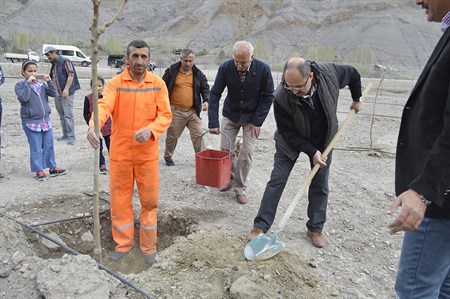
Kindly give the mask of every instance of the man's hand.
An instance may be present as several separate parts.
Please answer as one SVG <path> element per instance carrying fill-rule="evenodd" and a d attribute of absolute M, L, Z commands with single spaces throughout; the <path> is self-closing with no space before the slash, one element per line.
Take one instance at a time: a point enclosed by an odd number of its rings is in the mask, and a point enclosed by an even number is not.
<path fill-rule="evenodd" d="M 352 101 L 352 105 L 351 103 L 350 109 L 354 109 L 356 113 L 360 112 L 363 108 L 364 105 L 362 101 Z"/>
<path fill-rule="evenodd" d="M 93 148 L 97 148 L 100 144 L 100 141 L 98 137 L 95 133 L 95 131 L 93 127 L 90 127 L 88 130 L 87 135 L 87 139 L 90 144 Z"/>
<path fill-rule="evenodd" d="M 63 98 L 67 98 L 69 94 L 69 91 L 66 89 L 64 89 L 62 93 Z"/>
<path fill-rule="evenodd" d="M 388 225 L 389 231 L 392 235 L 400 231 L 409 231 L 417 229 L 421 223 L 423 219 L 426 209 L 426 204 L 422 202 L 419 193 L 411 189 L 409 189 L 396 197 L 390 206 L 387 213 L 392 214 L 397 207 L 401 205 L 401 209 L 399 213 L 393 222 Z"/>
<path fill-rule="evenodd" d="M 146 127 L 144 127 L 136 132 L 134 136 L 136 141 L 140 143 L 144 143 L 148 141 L 150 138 L 152 134 L 150 129 Z"/>
<path fill-rule="evenodd" d="M 253 134 L 254 134 L 257 139 L 259 138 L 260 134 L 260 127 L 258 127 L 252 124 L 250 124 L 251 129 Z"/>
<path fill-rule="evenodd" d="M 320 151 L 317 151 L 313 157 L 313 165 L 317 164 L 321 164 L 320 165 L 321 168 L 327 166 L 326 161 L 327 161 L 327 157 L 322 157 L 322 155 Z"/>
<path fill-rule="evenodd" d="M 219 128 L 210 128 L 209 131 L 210 134 L 216 134 L 216 135 L 220 133 L 220 132 Z"/>
<path fill-rule="evenodd" d="M 203 102 L 202 107 L 202 111 L 207 111 L 208 109 L 208 102 Z"/>

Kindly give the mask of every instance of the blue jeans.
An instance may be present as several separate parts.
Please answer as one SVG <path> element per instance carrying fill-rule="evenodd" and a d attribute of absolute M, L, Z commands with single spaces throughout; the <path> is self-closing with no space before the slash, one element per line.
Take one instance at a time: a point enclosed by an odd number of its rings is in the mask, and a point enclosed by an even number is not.
<path fill-rule="evenodd" d="M 395 287 L 396 292 L 400 299 L 437 299 L 450 298 L 450 219 L 440 219 L 424 218 L 418 229 L 405 233 L 404 236 L 401 254 L 398 269 Z"/>
<path fill-rule="evenodd" d="M 47 168 L 55 168 L 56 166 L 54 150 L 53 139 L 53 128 L 45 132 L 36 132 L 29 129 L 23 122 L 22 126 L 28 140 L 29 145 L 30 149 L 30 166 L 32 172 L 36 172 L 41 171 Z"/>
<path fill-rule="evenodd" d="M 266 186 L 258 213 L 254 221 L 254 226 L 260 228 L 265 232 L 269 230 L 273 223 L 281 196 L 293 167 L 296 161 L 289 158 L 281 149 L 277 144 L 274 159 L 274 167 L 272 171 L 270 179 Z M 307 228 L 312 231 L 321 232 L 324 226 L 326 219 L 326 212 L 329 192 L 328 183 L 329 172 L 332 158 L 331 152 L 329 153 L 326 167 L 320 168 L 312 180 L 308 192 L 308 216 L 309 220 L 306 224 Z"/>

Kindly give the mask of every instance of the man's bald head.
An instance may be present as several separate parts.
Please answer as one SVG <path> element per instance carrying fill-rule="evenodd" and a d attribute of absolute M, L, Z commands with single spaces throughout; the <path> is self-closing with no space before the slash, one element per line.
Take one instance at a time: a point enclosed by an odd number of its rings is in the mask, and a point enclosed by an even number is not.
<path fill-rule="evenodd" d="M 303 77 L 308 76 L 311 72 L 311 67 L 310 62 L 306 61 L 304 58 L 298 57 L 294 57 L 289 59 L 286 63 L 284 68 L 283 75 L 287 74 L 285 73 L 299 72 Z"/>
<path fill-rule="evenodd" d="M 312 81 L 314 76 L 311 70 L 311 63 L 303 58 L 295 57 L 288 60 L 285 65 L 282 78 L 285 89 L 289 90 L 293 94 L 297 96 L 305 96 L 310 90 L 312 85 Z"/>

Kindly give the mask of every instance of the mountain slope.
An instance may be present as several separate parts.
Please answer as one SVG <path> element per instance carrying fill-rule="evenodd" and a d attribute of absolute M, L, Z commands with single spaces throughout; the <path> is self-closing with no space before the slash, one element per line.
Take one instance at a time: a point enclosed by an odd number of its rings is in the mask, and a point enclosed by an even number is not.
<path fill-rule="evenodd" d="M 359 48 L 367 57 L 360 58 L 368 64 L 382 64 L 391 68 L 416 71 L 424 65 L 440 35 L 438 24 L 428 24 L 423 10 L 410 1 L 395 0 L 391 1 L 348 0 L 344 1 L 330 0 L 240 0 L 173 0 L 165 1 L 131 0 L 118 20 L 102 36 L 103 48 L 107 48 L 104 41 L 113 39 L 124 47 L 132 38 L 146 39 L 154 49 L 163 55 L 177 48 L 190 47 L 199 52 L 217 55 L 222 51 L 229 56 L 233 42 L 240 39 L 249 39 L 255 46 L 255 54 L 273 64 L 282 64 L 291 55 L 300 55 L 319 60 L 331 55 L 335 61 L 344 62 L 354 59 Z M 43 42 L 71 43 L 84 48 L 90 48 L 90 26 L 92 22 L 92 4 L 90 0 L 65 1 L 47 0 L 0 0 L 0 36 L 10 44 L 19 35 L 26 35 L 31 47 L 38 50 Z M 119 5 L 119 0 L 102 1 L 101 14 L 101 23 L 111 18 Z M 324 56 L 319 53 L 325 49 L 329 54 Z"/>

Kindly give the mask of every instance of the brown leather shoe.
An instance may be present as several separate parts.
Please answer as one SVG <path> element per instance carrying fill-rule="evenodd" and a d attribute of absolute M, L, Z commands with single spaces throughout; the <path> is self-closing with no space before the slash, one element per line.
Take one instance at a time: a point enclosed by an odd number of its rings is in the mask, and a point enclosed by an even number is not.
<path fill-rule="evenodd" d="M 219 189 L 220 191 L 225 192 L 223 191 L 228 191 L 232 188 L 233 184 L 233 182 L 231 179 L 230 182 L 225 186 Z"/>
<path fill-rule="evenodd" d="M 255 227 L 248 233 L 247 238 L 250 241 L 257 236 L 262 233 L 264 233 L 264 232 L 261 228 Z"/>
<path fill-rule="evenodd" d="M 316 232 L 308 230 L 307 233 L 308 237 L 311 238 L 311 239 L 313 246 L 320 248 L 322 248 L 323 247 L 325 243 L 325 239 L 322 233 L 323 232 Z"/>
<path fill-rule="evenodd" d="M 247 195 L 242 194 L 238 194 L 237 196 L 236 194 L 236 199 L 238 203 L 242 204 L 246 204 L 248 200 L 246 196 Z"/>

